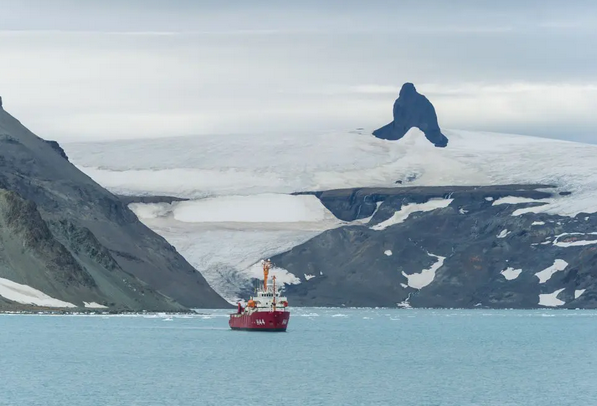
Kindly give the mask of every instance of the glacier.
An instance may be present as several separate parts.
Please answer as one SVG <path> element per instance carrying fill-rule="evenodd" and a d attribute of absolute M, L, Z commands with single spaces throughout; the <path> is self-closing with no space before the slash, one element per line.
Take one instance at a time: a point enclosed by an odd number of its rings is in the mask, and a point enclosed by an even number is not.
<path fill-rule="evenodd" d="M 63 145 L 75 165 L 103 186 L 117 194 L 167 195 L 196 199 L 214 196 L 280 193 L 360 187 L 417 186 L 479 186 L 523 183 L 552 184 L 564 192 L 571 192 L 572 196 L 543 203 L 541 212 L 572 216 L 582 212 L 597 212 L 597 203 L 594 198 L 597 185 L 597 146 L 574 142 L 510 134 L 449 130 L 450 146 L 439 149 L 428 142 L 420 130 L 413 128 L 399 141 L 380 140 L 367 131 L 359 130 L 318 134 L 267 134 L 211 136 L 204 135 L 169 138 L 67 143 Z"/>
<path fill-rule="evenodd" d="M 132 196 L 172 196 L 189 200 L 169 203 L 133 203 L 129 206 L 143 223 L 164 237 L 201 273 L 215 290 L 230 302 L 238 300 L 241 293 L 251 288 L 252 279 L 259 277 L 255 267 L 259 260 L 289 250 L 327 230 L 347 224 L 333 216 L 315 196 L 291 193 L 362 187 L 444 186 L 481 186 L 515 184 L 533 184 L 554 185 L 556 193 L 549 199 L 500 198 L 493 205 L 524 205 L 512 215 L 528 212 L 567 216 L 597 212 L 597 146 L 558 140 L 518 135 L 454 130 L 444 130 L 451 143 L 445 148 L 437 148 L 427 141 L 421 131 L 413 127 L 399 142 L 377 139 L 366 129 L 310 134 L 201 135 L 169 138 L 66 143 L 62 146 L 77 167 L 113 193 Z M 291 284 L 306 282 L 307 276 L 290 274 L 279 269 L 280 282 Z M 355 221 L 366 225 L 369 218 Z M 514 276 L 505 274 L 507 280 Z"/>

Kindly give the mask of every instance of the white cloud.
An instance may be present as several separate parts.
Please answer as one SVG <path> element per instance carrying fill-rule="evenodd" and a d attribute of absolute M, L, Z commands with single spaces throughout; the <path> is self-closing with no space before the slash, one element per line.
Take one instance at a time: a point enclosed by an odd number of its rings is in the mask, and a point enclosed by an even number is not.
<path fill-rule="evenodd" d="M 433 8 L 410 4 L 389 10 L 383 2 L 373 1 L 366 6 L 345 3 L 340 14 L 336 5 L 327 2 L 316 9 L 306 1 L 291 9 L 262 3 L 209 6 L 182 0 L 169 8 L 150 0 L 87 5 L 65 0 L 63 9 L 38 0 L 37 14 L 16 2 L 8 14 L 0 15 L 0 40 L 0 90 L 6 109 L 42 136 L 58 139 L 155 137 L 207 133 L 315 130 L 381 126 L 391 119 L 392 106 L 403 82 L 410 81 L 435 104 L 442 127 L 521 133 L 597 141 L 597 118 L 593 113 L 597 106 L 597 74 L 592 68 L 594 55 L 577 49 L 591 49 L 596 33 L 587 32 L 589 18 L 578 20 L 578 15 L 590 15 L 589 11 L 578 7 L 546 7 L 537 24 L 529 24 L 525 16 L 535 13 L 527 4 L 491 5 L 489 9 L 468 5 L 455 14 L 450 6 L 438 1 Z M 584 27 L 583 31 L 569 30 L 565 39 L 559 33 L 569 25 Z"/>

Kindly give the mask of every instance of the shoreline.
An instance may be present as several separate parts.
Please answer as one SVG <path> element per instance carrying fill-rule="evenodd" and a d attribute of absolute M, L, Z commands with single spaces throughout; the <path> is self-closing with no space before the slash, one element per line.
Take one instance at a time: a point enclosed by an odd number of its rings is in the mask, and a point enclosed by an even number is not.
<path fill-rule="evenodd" d="M 113 310 L 67 310 L 57 309 L 51 310 L 47 309 L 41 310 L 18 310 L 0 310 L 0 316 L 5 315 L 34 315 L 81 316 L 186 316 L 205 316 L 212 315 L 213 311 L 229 313 L 229 309 L 200 309 L 184 311 L 145 311 Z M 390 307 L 324 307 L 316 306 L 314 307 L 295 307 L 295 309 L 328 310 L 373 310 L 396 311 L 414 311 L 418 310 L 435 311 L 526 311 L 534 312 L 539 311 L 597 311 L 595 308 L 560 308 L 556 307 L 526 308 L 482 308 L 478 307 L 472 308 L 412 308 Z"/>
<path fill-rule="evenodd" d="M 95 315 L 100 316 L 123 315 L 162 315 L 166 316 L 171 315 L 205 315 L 209 314 L 193 310 L 183 311 L 141 311 L 119 310 L 95 309 L 76 310 L 56 309 L 15 309 L 11 310 L 0 310 L 0 315 Z"/>

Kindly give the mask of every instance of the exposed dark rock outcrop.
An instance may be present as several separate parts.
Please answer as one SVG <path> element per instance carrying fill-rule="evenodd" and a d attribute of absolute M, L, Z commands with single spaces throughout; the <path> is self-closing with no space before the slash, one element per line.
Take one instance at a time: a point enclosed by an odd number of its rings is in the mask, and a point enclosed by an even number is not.
<path fill-rule="evenodd" d="M 345 221 L 352 221 L 366 218 L 372 216 L 375 212 L 379 216 L 390 216 L 399 206 L 384 204 L 378 207 L 383 201 L 422 203 L 435 198 L 460 198 L 473 200 L 479 200 L 479 197 L 488 198 L 493 200 L 501 197 L 510 196 L 538 199 L 548 198 L 553 194 L 536 189 L 553 188 L 553 185 L 544 185 L 540 184 L 522 185 L 512 185 L 480 186 L 449 186 L 378 188 L 365 188 L 343 189 L 315 192 L 298 192 L 294 195 L 315 195 L 322 203 L 330 211 L 339 219 Z"/>
<path fill-rule="evenodd" d="M 68 160 L 68 157 L 63 149 L 59 144 L 58 142 L 51 140 L 46 140 L 47 143 L 62 157 L 67 160 Z"/>
<path fill-rule="evenodd" d="M 0 189 L 0 276 L 14 282 L 32 287 L 54 298 L 85 308 L 85 302 L 94 302 L 115 310 L 123 311 L 135 309 L 185 311 L 184 307 L 155 291 L 121 268 L 88 229 L 79 229 L 72 223 L 66 220 L 50 225 L 43 220 L 35 204 L 19 197 L 16 193 Z"/>
<path fill-rule="evenodd" d="M 170 203 L 182 201 L 188 201 L 189 199 L 170 196 L 157 196 L 153 195 L 141 196 L 132 196 L 118 195 L 119 199 L 126 205 L 133 203 L 141 203 L 145 204 L 160 203 Z"/>
<path fill-rule="evenodd" d="M 47 225 L 37 210 L 35 203 L 21 199 L 16 193 L 0 189 L 0 222 L 3 240 L 2 249 L 4 261 L 9 260 L 11 252 L 7 248 L 9 244 L 19 240 L 19 246 L 23 250 L 17 254 L 25 252 L 34 260 L 38 260 L 46 265 L 48 273 L 52 279 L 66 286 L 72 283 L 91 288 L 96 286 L 94 281 L 63 245 L 57 242 Z"/>
<path fill-rule="evenodd" d="M 222 308 L 230 305 L 211 289 L 203 277 L 164 239 L 142 224 L 122 200 L 104 189 L 70 163 L 66 155 L 57 143 L 44 141 L 29 131 L 4 110 L 0 110 L 0 188 L 8 190 L 5 201 L 19 200 L 20 205 L 5 206 L 5 221 L 13 225 L 3 227 L 3 238 L 0 242 L 0 250 L 4 250 L 4 261 L 0 261 L 0 276 L 35 288 L 55 297 L 78 305 L 85 301 L 107 302 L 111 309 L 143 310 L 181 310 L 187 308 Z M 7 301 L 2 299 L 0 306 Z"/>
<path fill-rule="evenodd" d="M 393 121 L 385 126 L 374 131 L 373 135 L 382 139 L 395 140 L 399 140 L 406 134 L 408 130 L 414 127 L 418 128 L 423 131 L 427 139 L 437 147 L 446 147 L 448 143 L 448 138 L 441 132 L 435 110 L 432 104 L 425 96 L 418 93 L 412 83 L 405 83 L 401 88 L 398 99 L 395 101 L 393 109 Z"/>
<path fill-rule="evenodd" d="M 544 185 L 511 185 L 483 187 L 450 187 L 341 190 L 317 193 L 324 205 L 343 220 L 365 219 L 366 224 L 345 226 L 327 231 L 285 253 L 272 257 L 272 262 L 301 278 L 301 284 L 286 286 L 286 292 L 293 306 L 396 306 L 400 303 L 416 307 L 444 307 L 539 308 L 539 295 L 553 294 L 564 303 L 559 308 L 597 308 L 597 244 L 586 243 L 596 239 L 597 214 L 581 214 L 574 217 L 529 213 L 513 215 L 515 210 L 541 205 L 541 201 L 516 204 L 493 204 L 500 197 L 509 196 L 542 199 L 551 195 Z M 387 220 L 407 204 L 428 202 L 432 198 L 450 198 L 449 205 L 430 211 L 413 211 L 401 222 L 385 227 L 373 227 Z M 429 277 L 434 264 L 438 267 L 426 286 L 418 288 L 409 285 L 409 276 L 426 271 Z M 568 264 L 542 284 L 535 274 L 553 265 L 557 259 Z"/>

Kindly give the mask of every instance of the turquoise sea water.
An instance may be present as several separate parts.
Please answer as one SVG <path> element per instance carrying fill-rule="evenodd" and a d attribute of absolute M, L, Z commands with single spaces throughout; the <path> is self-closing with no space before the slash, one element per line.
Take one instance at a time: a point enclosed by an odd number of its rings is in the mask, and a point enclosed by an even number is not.
<path fill-rule="evenodd" d="M 597 405 L 597 311 L 538 311 L 335 309 L 293 309 L 288 333 L 239 332 L 228 330 L 226 311 L 212 311 L 208 315 L 168 317 L 164 316 L 68 316 L 0 315 L 0 405 L 47 406 L 62 405 L 265 405 L 489 405 Z"/>

